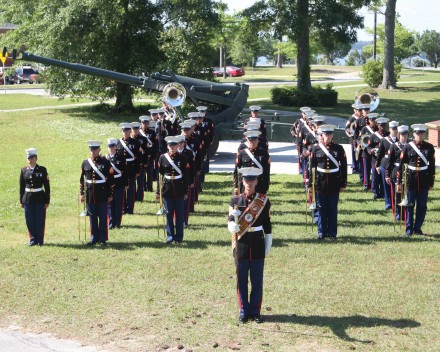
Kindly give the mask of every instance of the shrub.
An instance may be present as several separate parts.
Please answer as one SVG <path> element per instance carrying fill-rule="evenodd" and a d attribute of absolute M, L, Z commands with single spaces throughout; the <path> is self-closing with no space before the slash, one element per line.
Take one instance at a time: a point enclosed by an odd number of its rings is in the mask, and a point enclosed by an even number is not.
<path fill-rule="evenodd" d="M 312 88 L 312 92 L 299 91 L 296 87 L 275 87 L 271 89 L 272 103 L 285 106 L 316 106 L 314 107 L 335 106 L 337 103 L 337 98 L 338 94 L 332 87 L 332 85 L 326 85 L 328 86 L 324 89 L 319 86 Z"/>
<path fill-rule="evenodd" d="M 384 65 L 382 61 L 368 60 L 362 67 L 362 72 L 361 76 L 363 79 L 363 81 L 371 87 L 374 88 L 378 87 L 383 81 L 383 73 Z M 394 73 L 396 82 L 400 78 L 400 74 L 403 67 L 399 64 L 394 64 Z"/>

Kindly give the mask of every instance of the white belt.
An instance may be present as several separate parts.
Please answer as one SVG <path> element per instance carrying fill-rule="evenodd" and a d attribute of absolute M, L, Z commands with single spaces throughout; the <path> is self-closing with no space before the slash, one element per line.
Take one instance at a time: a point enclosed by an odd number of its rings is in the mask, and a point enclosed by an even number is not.
<path fill-rule="evenodd" d="M 123 175 L 121 174 L 117 174 L 113 176 L 115 177 L 113 178 L 119 178 Z"/>
<path fill-rule="evenodd" d="M 182 178 L 182 175 L 173 176 L 165 175 L 164 176 L 165 178 L 169 180 L 174 180 Z"/>
<path fill-rule="evenodd" d="M 389 157 L 388 153 L 386 156 L 385 154 L 385 158 L 389 158 Z"/>
<path fill-rule="evenodd" d="M 134 158 L 126 158 L 126 161 L 134 161 Z"/>
<path fill-rule="evenodd" d="M 397 167 L 401 164 L 399 162 L 395 162 L 394 165 L 395 166 Z"/>
<path fill-rule="evenodd" d="M 105 180 L 86 180 L 87 183 L 92 184 L 99 184 L 104 183 L 107 181 Z"/>
<path fill-rule="evenodd" d="M 409 165 L 408 164 L 408 168 L 412 170 L 419 171 L 427 170 L 428 168 L 428 166 L 418 167 L 413 166 Z"/>
<path fill-rule="evenodd" d="M 250 227 L 248 231 L 248 232 L 252 232 L 261 231 L 263 230 L 263 226 L 260 226 L 256 227 Z"/>
<path fill-rule="evenodd" d="M 38 192 L 43 191 L 43 188 L 25 188 L 25 191 L 28 192 Z"/>
<path fill-rule="evenodd" d="M 317 166 L 317 170 L 320 172 L 327 173 L 334 173 L 339 171 L 339 168 L 329 169 L 325 169 L 318 167 Z"/>

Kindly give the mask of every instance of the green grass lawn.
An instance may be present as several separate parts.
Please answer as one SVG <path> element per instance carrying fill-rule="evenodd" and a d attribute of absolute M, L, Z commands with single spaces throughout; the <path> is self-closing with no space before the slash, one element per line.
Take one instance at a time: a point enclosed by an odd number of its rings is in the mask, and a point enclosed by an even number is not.
<path fill-rule="evenodd" d="M 355 175 L 350 176 L 348 191 L 341 195 L 339 210 L 339 238 L 337 242 L 318 242 L 310 229 L 305 229 L 305 197 L 299 176 L 273 175 L 269 195 L 272 201 L 273 249 L 266 261 L 263 306 L 262 311 L 268 322 L 261 324 L 237 325 L 238 312 L 235 289 L 234 268 L 226 223 L 232 180 L 228 174 L 209 174 L 196 213 L 190 217 L 191 228 L 185 231 L 185 242 L 181 245 L 166 245 L 163 240 L 162 221 L 154 215 L 158 208 L 151 194 L 147 194 L 145 203 L 137 203 L 134 215 L 124 216 L 122 229 L 110 231 L 108 249 L 89 249 L 84 244 L 84 223 L 78 233 L 79 208 L 77 201 L 81 161 L 88 155 L 86 140 L 119 137 L 118 123 L 128 118 L 94 113 L 88 107 L 32 112 L 32 122 L 26 112 L 0 113 L 2 136 L 0 220 L 0 326 L 18 325 L 26 331 L 47 332 L 59 337 L 75 339 L 109 351 L 152 351 L 176 348 L 181 345 L 194 351 L 220 350 L 225 351 L 238 348 L 242 351 L 437 351 L 440 344 L 439 252 L 440 248 L 439 220 L 440 202 L 439 181 L 431 193 L 424 227 L 425 237 L 405 238 L 398 224 L 394 232 L 391 213 L 383 211 L 384 203 L 372 200 L 372 193 L 363 193 Z M 47 213 L 46 246 L 28 248 L 23 210 L 19 207 L 18 190 L 19 169 L 26 164 L 24 149 L 32 146 L 39 150 L 39 162 L 48 168 L 52 190 L 52 201 Z"/>

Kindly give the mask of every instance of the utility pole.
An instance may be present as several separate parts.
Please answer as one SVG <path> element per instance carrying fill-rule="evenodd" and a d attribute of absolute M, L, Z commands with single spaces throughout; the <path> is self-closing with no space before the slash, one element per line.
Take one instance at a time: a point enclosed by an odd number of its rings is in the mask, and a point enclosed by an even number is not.
<path fill-rule="evenodd" d="M 377 24 L 377 11 L 375 8 L 374 13 L 374 26 L 373 43 L 373 59 L 376 60 L 376 50 L 377 42 L 376 38 Z"/>

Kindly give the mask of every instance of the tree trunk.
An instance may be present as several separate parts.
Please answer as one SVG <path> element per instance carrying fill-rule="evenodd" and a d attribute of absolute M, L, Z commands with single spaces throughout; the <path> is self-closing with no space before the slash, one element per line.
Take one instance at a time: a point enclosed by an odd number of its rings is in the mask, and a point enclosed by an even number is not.
<path fill-rule="evenodd" d="M 311 92 L 312 90 L 310 74 L 310 54 L 309 39 L 310 35 L 309 30 L 309 0 L 298 0 L 297 9 L 298 10 L 296 25 L 296 41 L 298 50 L 297 57 L 297 89 L 303 91 Z"/>
<path fill-rule="evenodd" d="M 383 80 L 380 88 L 387 89 L 396 89 L 396 82 L 394 72 L 394 33 L 395 29 L 396 3 L 397 0 L 386 0 L 385 23 L 385 29 L 384 52 L 384 61 Z"/>
<path fill-rule="evenodd" d="M 133 98 L 132 89 L 129 85 L 122 83 L 117 82 L 117 86 L 116 101 L 114 108 L 112 109 L 117 112 L 133 112 L 135 111 L 132 98 Z"/>
<path fill-rule="evenodd" d="M 277 57 L 277 66 L 275 67 L 279 68 L 282 68 L 282 56 L 280 50 L 278 50 Z"/>

